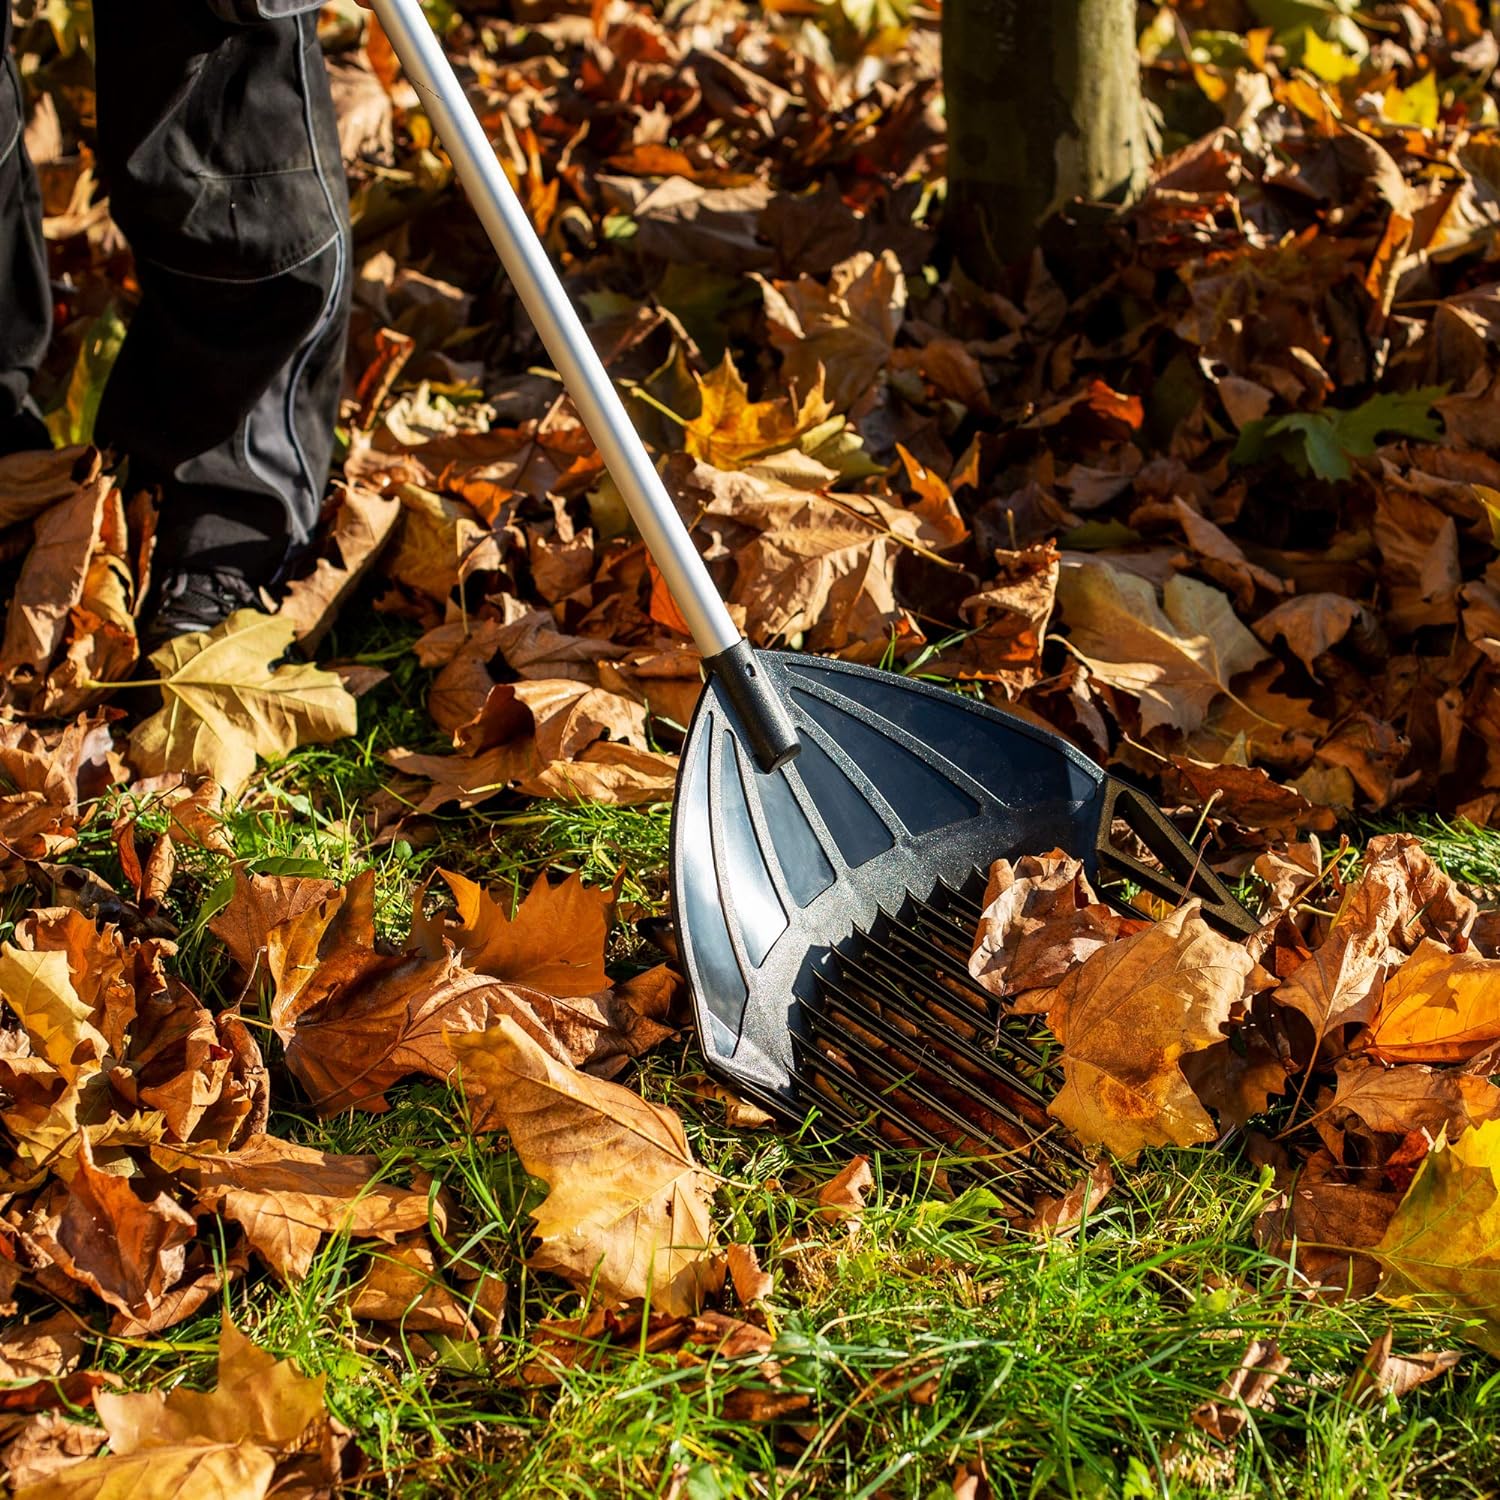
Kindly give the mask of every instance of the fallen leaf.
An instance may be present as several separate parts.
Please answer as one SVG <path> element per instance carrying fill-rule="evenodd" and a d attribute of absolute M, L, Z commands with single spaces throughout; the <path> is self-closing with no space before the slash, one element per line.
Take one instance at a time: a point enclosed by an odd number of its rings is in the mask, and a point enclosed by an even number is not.
<path fill-rule="evenodd" d="M 390 1323 L 409 1333 L 435 1332 L 459 1339 L 473 1339 L 478 1331 L 463 1304 L 443 1280 L 431 1249 L 424 1243 L 412 1242 L 372 1254 L 369 1272 L 355 1290 L 348 1306 L 353 1316 L 370 1321 Z"/>
<path fill-rule="evenodd" d="M 1167 580 L 1160 605 L 1154 588 L 1145 579 L 1102 563 L 1065 561 L 1058 582 L 1057 595 L 1072 647 L 1097 678 L 1140 699 L 1143 731 L 1163 724 L 1187 732 L 1200 727 L 1214 698 L 1229 691 L 1231 679 L 1264 658 L 1266 652 L 1235 615 L 1227 598 L 1218 590 L 1181 574 Z"/>
<path fill-rule="evenodd" d="M 400 501 L 364 491 L 355 485 L 336 485 L 337 506 L 326 538 L 337 550 L 338 562 L 326 555 L 319 557 L 311 574 L 295 579 L 287 589 L 277 610 L 278 617 L 292 622 L 295 638 L 305 655 L 311 655 L 335 620 L 342 605 L 373 566 L 390 537 L 401 514 Z"/>
<path fill-rule="evenodd" d="M 1378 1244 L 1369 1250 L 1387 1272 L 1379 1295 L 1399 1305 L 1414 1303 L 1478 1322 L 1461 1330 L 1464 1336 L 1492 1353 L 1500 1353 L 1500 1119 L 1470 1128 L 1453 1142 L 1440 1137 L 1422 1164 Z"/>
<path fill-rule="evenodd" d="M 197 1222 L 163 1191 L 138 1193 L 130 1178 L 97 1169 L 87 1135 L 82 1135 L 75 1155 L 57 1164 L 58 1184 L 47 1219 L 33 1228 L 32 1237 L 67 1275 L 128 1317 L 145 1318 L 185 1273 L 187 1248 L 197 1234 Z"/>
<path fill-rule="evenodd" d="M 296 634 L 293 621 L 240 609 L 210 632 L 179 636 L 152 654 L 151 661 L 159 674 L 164 707 L 133 730 L 130 746 L 137 768 L 144 774 L 184 771 L 210 775 L 225 788 L 238 790 L 253 773 L 257 757 L 282 757 L 301 744 L 324 743 L 355 733 L 355 701 L 335 675 L 306 664 L 273 666 Z"/>
<path fill-rule="evenodd" d="M 771 1295 L 774 1288 L 774 1278 L 761 1267 L 754 1246 L 736 1243 L 730 1245 L 725 1252 L 728 1270 L 738 1301 L 746 1307 Z"/>
<path fill-rule="evenodd" d="M 446 1079 L 455 1067 L 450 1034 L 483 1029 L 505 1014 L 518 1018 L 535 1037 L 549 1035 L 529 1004 L 532 997 L 544 1005 L 549 998 L 471 972 L 450 951 L 432 959 L 419 951 L 390 953 L 379 950 L 374 927 L 374 871 L 366 870 L 348 886 L 277 926 L 267 936 L 267 968 L 275 988 L 271 1005 L 271 1024 L 284 1045 L 286 1064 L 308 1092 L 314 1108 L 324 1115 L 353 1107 L 379 1113 L 387 1108 L 385 1092 L 410 1073 Z"/>
<path fill-rule="evenodd" d="M 904 315 L 907 288 L 897 258 L 888 250 L 877 256 L 863 251 L 833 267 L 826 285 L 809 275 L 792 282 L 770 282 L 760 277 L 771 343 L 782 355 L 782 375 L 796 392 L 812 392 L 821 382 L 832 409 L 846 412 L 875 381 L 890 358 Z"/>
<path fill-rule="evenodd" d="M 1442 1064 L 1463 1063 L 1500 1042 L 1500 960 L 1487 959 L 1474 952 L 1456 954 L 1432 939 L 1424 939 L 1413 955 L 1386 979 L 1371 1026 L 1370 1045 L 1373 1054 L 1388 1062 Z"/>
<path fill-rule="evenodd" d="M 1249 1344 L 1237 1369 L 1223 1382 L 1214 1398 L 1196 1409 L 1192 1415 L 1194 1424 L 1222 1443 L 1233 1441 L 1248 1423 L 1253 1411 L 1270 1407 L 1274 1404 L 1272 1393 L 1275 1385 L 1291 1366 L 1291 1360 L 1282 1354 L 1275 1341 L 1255 1339 Z"/>
<path fill-rule="evenodd" d="M 209 921 L 209 930 L 223 943 L 240 973 L 248 975 L 264 962 L 267 936 L 274 928 L 326 900 L 338 890 L 337 882 L 317 877 L 268 875 L 248 870 L 238 865 L 233 873 L 233 892 L 223 908 Z"/>
<path fill-rule="evenodd" d="M 1463 1355 L 1456 1351 L 1433 1351 L 1410 1355 L 1393 1354 L 1394 1332 L 1389 1328 L 1373 1342 L 1344 1388 L 1343 1399 L 1356 1403 L 1366 1402 L 1376 1397 L 1400 1398 L 1419 1386 L 1436 1379 L 1462 1362 Z"/>
<path fill-rule="evenodd" d="M 1013 866 L 1009 860 L 997 860 L 990 869 L 981 915 L 968 965 L 970 974 L 988 991 L 1003 998 L 1030 988 L 1055 985 L 1065 974 L 1127 930 L 1127 921 L 1097 901 L 1079 862 L 1058 849 L 1044 855 L 1025 855 Z"/>
<path fill-rule="evenodd" d="M 283 1281 L 295 1285 L 307 1275 L 322 1235 L 343 1233 L 354 1239 L 378 1238 L 394 1244 L 397 1235 L 427 1225 L 429 1214 L 427 1194 L 380 1181 L 380 1163 L 376 1157 L 335 1155 L 260 1134 L 229 1153 L 210 1148 L 161 1146 L 152 1148 L 152 1161 L 192 1189 L 199 1212 L 214 1212 L 243 1228 L 250 1246 Z"/>
<path fill-rule="evenodd" d="M 529 1261 L 536 1269 L 553 1272 L 614 1302 L 650 1295 L 653 1306 L 668 1312 L 686 1312 L 701 1299 L 715 1238 L 708 1203 L 714 1179 L 695 1164 L 678 1116 L 624 1088 L 575 1072 L 549 1054 L 508 1017 L 489 1030 L 452 1039 L 466 1085 L 505 1128 L 527 1171 L 547 1183 L 550 1191 L 532 1217 L 542 1245 Z"/>
<path fill-rule="evenodd" d="M 1313 593 L 1286 600 L 1257 619 L 1252 627 L 1263 642 L 1270 644 L 1280 636 L 1292 653 L 1317 681 L 1316 660 L 1346 637 L 1357 623 L 1364 629 L 1373 629 L 1374 621 L 1368 610 L 1355 600 L 1333 593 Z"/>
<path fill-rule="evenodd" d="M 844 1223 L 852 1230 L 859 1226 L 865 1207 L 865 1194 L 875 1185 L 869 1157 L 859 1156 L 854 1158 L 833 1177 L 819 1188 L 817 1196 L 819 1218 L 831 1223 Z"/>
<path fill-rule="evenodd" d="M 1419 1129 L 1435 1139 L 1444 1129 L 1452 1140 L 1469 1125 L 1500 1117 L 1500 1089 L 1477 1075 L 1410 1064 L 1390 1068 L 1365 1054 L 1340 1058 L 1335 1065 L 1336 1092 L 1331 1108 L 1355 1115 L 1373 1130 L 1400 1134 Z"/>
<path fill-rule="evenodd" d="M 554 996 L 582 996 L 595 994 L 609 987 L 604 965 L 604 947 L 613 895 L 608 889 L 586 888 L 576 873 L 555 886 L 542 874 L 510 916 L 488 890 L 456 873 L 440 869 L 438 873 L 451 889 L 457 908 L 457 921 L 445 921 L 434 935 L 439 946 L 446 941 L 467 968 L 498 980 L 526 985 Z"/>
<path fill-rule="evenodd" d="M 290 1361 L 278 1361 L 245 1338 L 225 1317 L 221 1332 L 217 1383 L 213 1392 L 201 1393 L 178 1387 L 166 1393 L 115 1394 L 101 1391 L 94 1401 L 109 1441 L 110 1453 L 70 1465 L 47 1479 L 17 1492 L 17 1500 L 68 1500 L 102 1496 L 232 1496 L 239 1500 L 255 1500 L 269 1493 L 280 1464 L 311 1457 L 317 1477 L 329 1484 L 337 1475 L 337 1439 L 324 1403 L 325 1377 L 304 1378 Z"/>
<path fill-rule="evenodd" d="M 1047 1022 L 1062 1043 L 1064 1083 L 1048 1109 L 1085 1142 L 1104 1145 L 1128 1161 L 1145 1145 L 1187 1145 L 1213 1139 L 1217 1130 L 1177 1065 L 1183 1055 L 1219 1044 L 1233 1008 L 1243 999 L 1255 963 L 1246 950 L 1207 927 L 1194 900 L 1146 930 L 1101 949 L 1061 980 Z"/>
<path fill-rule="evenodd" d="M 796 399 L 785 397 L 754 403 L 728 352 L 707 379 L 695 379 L 702 404 L 699 414 L 683 427 L 683 446 L 689 454 L 723 470 L 742 470 L 755 460 L 794 446 L 827 419 L 834 407 L 825 397 L 821 381 L 812 384 Z"/>

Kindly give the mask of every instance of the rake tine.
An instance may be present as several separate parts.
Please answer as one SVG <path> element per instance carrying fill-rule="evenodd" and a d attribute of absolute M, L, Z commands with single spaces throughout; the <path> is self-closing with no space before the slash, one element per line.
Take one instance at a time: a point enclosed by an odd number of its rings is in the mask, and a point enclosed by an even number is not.
<path fill-rule="evenodd" d="M 1017 1036 L 998 1020 L 993 998 L 977 986 L 973 987 L 987 1004 L 978 1015 L 966 1016 L 957 1007 L 959 1000 L 948 987 L 933 981 L 930 975 L 886 947 L 879 939 L 869 935 L 858 944 L 855 955 L 838 954 L 842 968 L 861 968 L 863 959 L 878 960 L 895 972 L 893 977 L 878 970 L 870 977 L 880 985 L 883 1000 L 888 993 L 890 1006 L 919 1028 L 930 1024 L 930 1020 L 913 1001 L 913 996 L 920 997 L 977 1026 L 986 1026 L 997 1045 L 1003 1043 L 1010 1056 L 1032 1067 L 1045 1070 L 1046 1060 L 1028 1042 Z M 1007 1071 L 992 1054 L 980 1049 L 956 1031 L 950 1039 L 958 1050 L 978 1067 L 1002 1077 L 1040 1105 L 1047 1100 L 1034 1086 Z"/>
<path fill-rule="evenodd" d="M 958 1148 L 954 1140 L 946 1140 L 913 1118 L 908 1110 L 900 1107 L 900 1094 L 906 1094 L 921 1108 L 953 1128 L 960 1140 L 994 1148 L 971 1153 L 972 1159 L 985 1165 L 987 1175 L 996 1177 L 996 1191 L 1013 1205 L 1029 1213 L 1034 1206 L 1004 1185 L 1003 1176 L 1030 1178 L 1032 1184 L 1052 1192 L 1064 1192 L 1067 1186 L 1015 1147 L 1005 1144 L 922 1088 L 911 1076 L 895 1072 L 890 1064 L 856 1038 L 841 1035 L 827 1039 L 867 1071 L 886 1081 L 887 1089 L 875 1090 L 858 1072 L 834 1068 L 830 1083 L 860 1098 L 871 1110 L 886 1118 L 899 1130 L 941 1155 L 953 1156 Z M 1034 1136 L 1029 1143 L 1034 1148 L 1037 1142 Z"/>
<path fill-rule="evenodd" d="M 890 1092 L 875 1089 L 849 1070 L 829 1063 L 822 1055 L 815 1052 L 799 1061 L 799 1075 L 811 1081 L 815 1099 L 822 1105 L 832 1105 L 851 1127 L 885 1145 L 896 1144 L 900 1149 L 921 1151 L 940 1159 L 955 1157 L 955 1146 L 905 1114 L 893 1110 Z M 988 1184 L 1002 1200 L 1020 1212 L 1030 1214 L 1035 1206 L 1022 1194 L 1010 1186 L 1007 1179 L 1023 1175 L 1010 1158 L 1001 1166 L 1002 1149 L 992 1154 L 975 1154 L 962 1160 L 982 1173 Z M 835 1094 L 836 1089 L 852 1096 L 865 1109 L 865 1118 L 857 1119 L 847 1102 Z M 882 1126 L 888 1127 L 895 1138 L 882 1132 Z"/>
<path fill-rule="evenodd" d="M 935 1086 L 969 1106 L 981 1116 L 1001 1120 L 1018 1132 L 1030 1150 L 1063 1162 L 1075 1170 L 1088 1170 L 1090 1164 L 1064 1140 L 1056 1123 L 1039 1124 L 993 1095 L 985 1093 L 981 1084 L 945 1064 L 941 1054 L 926 1048 L 888 1025 L 830 984 L 829 988 L 838 999 L 830 1014 L 810 1017 L 813 1032 L 840 1053 L 858 1047 L 862 1056 L 869 1055 L 872 1070 L 888 1079 L 910 1080 L 914 1091 L 920 1088 L 966 1131 L 980 1134 L 1008 1152 L 1022 1149 L 1020 1142 L 1006 1142 L 967 1113 L 960 1113 L 933 1094 Z M 869 1033 L 899 1061 L 894 1062 L 839 1025 L 839 1013 L 845 1013 L 853 1025 Z"/>

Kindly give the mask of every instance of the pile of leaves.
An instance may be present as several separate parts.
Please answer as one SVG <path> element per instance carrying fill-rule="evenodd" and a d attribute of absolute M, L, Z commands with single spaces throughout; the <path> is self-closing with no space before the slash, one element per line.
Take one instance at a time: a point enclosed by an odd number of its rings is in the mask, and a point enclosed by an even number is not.
<path fill-rule="evenodd" d="M 996 863 L 969 968 L 1016 1015 L 1040 1015 L 1060 1046 L 1060 1083 L 1048 1109 L 1081 1141 L 1131 1163 L 1147 1145 L 1198 1145 L 1273 1112 L 1280 1131 L 1252 1130 L 1246 1148 L 1250 1159 L 1274 1169 L 1277 1197 L 1255 1226 L 1264 1246 L 1294 1259 L 1300 1279 L 1327 1294 L 1426 1300 L 1470 1319 L 1469 1335 L 1494 1353 L 1500 1346 L 1500 1092 L 1491 1081 L 1500 1037 L 1500 924 L 1458 891 L 1408 835 L 1372 839 L 1358 877 L 1344 884 L 1337 858 L 1322 862 L 1314 844 L 1262 859 L 1278 891 L 1265 927 L 1237 942 L 1211 928 L 1191 901 L 1153 921 L 1130 918 L 1099 902 L 1078 862 L 1060 852 Z"/>
<path fill-rule="evenodd" d="M 993 289 L 956 271 L 938 233 L 945 160 L 935 13 L 903 4 L 555 4 L 524 2 L 512 16 L 431 5 L 448 50 L 736 618 L 752 640 L 921 673 L 1049 726 L 1157 793 L 1218 872 L 1250 880 L 1270 920 L 1249 944 L 1217 937 L 1191 907 L 1121 916 L 1055 854 L 995 870 L 974 973 L 1063 1047 L 1055 1115 L 1084 1142 L 1128 1160 L 1147 1144 L 1204 1142 L 1239 1124 L 1280 1195 L 1257 1231 L 1316 1288 L 1432 1300 L 1495 1349 L 1495 924 L 1404 839 L 1376 840 L 1359 875 L 1336 834 L 1354 819 L 1418 806 L 1500 827 L 1500 121 L 1492 81 L 1498 47 L 1473 0 L 1192 0 L 1142 8 L 1142 74 L 1164 148 L 1146 192 L 1076 259 L 1036 256 Z M 87 6 L 58 0 L 22 27 L 29 153 L 39 166 L 60 328 L 40 383 L 59 451 L 0 460 L 0 553 L 11 585 L 0 662 L 0 887 L 10 895 L 0 967 L 0 1297 L 22 1320 L 4 1339 L 6 1460 L 13 1475 L 127 1485 L 144 1464 L 206 1464 L 225 1488 L 325 1482 L 354 1460 L 312 1385 L 225 1331 L 218 1394 L 124 1398 L 82 1360 L 91 1330 L 154 1337 L 250 1272 L 296 1282 L 331 1233 L 373 1251 L 354 1314 L 484 1346 L 505 1314 L 507 1267 L 435 1255 L 455 1210 L 433 1183 L 391 1180 L 374 1156 L 327 1154 L 269 1132 L 272 1110 L 373 1111 L 410 1075 L 457 1080 L 478 1130 L 505 1130 L 527 1171 L 545 1183 L 532 1262 L 594 1298 L 580 1320 L 537 1330 L 533 1378 L 631 1346 L 759 1360 L 764 1376 L 745 1417 L 786 1416 L 753 1250 L 717 1243 L 712 1192 L 675 1115 L 611 1080 L 681 1023 L 679 983 L 664 969 L 612 986 L 603 965 L 608 893 L 539 883 L 522 906 L 449 870 L 382 929 L 370 875 L 346 883 L 235 866 L 217 814 L 225 798 L 270 809 L 258 764 L 350 736 L 392 657 L 360 661 L 357 602 L 408 628 L 431 727 L 376 747 L 392 775 L 359 814 L 371 842 L 430 844 L 438 813 L 551 799 L 644 804 L 668 799 L 701 668 L 679 612 L 461 196 L 416 93 L 368 13 L 340 0 L 321 19 L 353 194 L 358 272 L 340 458 L 314 560 L 283 596 L 140 660 L 136 623 L 151 582 L 156 502 L 91 445 L 93 409 L 136 296 L 132 263 L 95 178 Z M 194 994 L 176 968 L 172 895 L 199 891 L 234 972 L 225 994 Z M 857 1165 L 828 1190 L 829 1223 L 852 1221 L 867 1177 Z M 284 1427 L 235 1395 L 260 1381 L 287 1383 Z M 79 848 L 106 836 L 123 877 L 110 886 Z M 79 1423 L 59 1410 L 92 1403 L 109 1434 Z M 120 819 L 101 830 L 105 793 L 125 787 Z"/>

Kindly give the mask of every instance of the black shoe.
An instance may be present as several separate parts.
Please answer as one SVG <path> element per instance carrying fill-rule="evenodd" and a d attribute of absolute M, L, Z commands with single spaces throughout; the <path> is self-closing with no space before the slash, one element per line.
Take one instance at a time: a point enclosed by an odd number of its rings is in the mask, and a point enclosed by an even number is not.
<path fill-rule="evenodd" d="M 0 423 L 0 457 L 31 451 L 47 452 L 53 448 L 52 438 L 38 410 L 29 398 L 17 414 L 8 420 Z"/>
<path fill-rule="evenodd" d="M 163 579 L 152 609 L 140 633 L 142 654 L 148 655 L 165 643 L 184 634 L 210 631 L 238 609 L 267 607 L 259 588 L 240 570 L 230 567 L 199 568 L 183 567 L 169 571 Z"/>

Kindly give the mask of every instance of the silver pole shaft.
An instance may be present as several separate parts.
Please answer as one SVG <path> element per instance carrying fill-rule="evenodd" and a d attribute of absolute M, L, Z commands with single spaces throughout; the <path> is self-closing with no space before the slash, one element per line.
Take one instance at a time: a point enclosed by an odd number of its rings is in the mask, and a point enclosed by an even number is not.
<path fill-rule="evenodd" d="M 626 504 L 637 527 L 704 657 L 714 656 L 737 645 L 741 639 L 650 458 L 455 75 L 416 0 L 371 0 L 371 5 L 430 116 L 481 221 Z"/>

